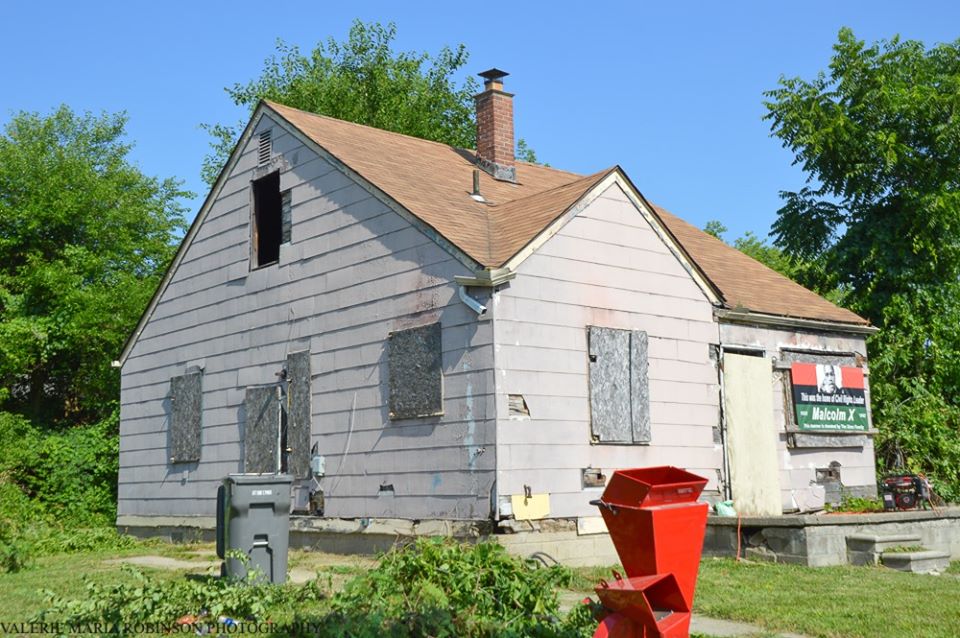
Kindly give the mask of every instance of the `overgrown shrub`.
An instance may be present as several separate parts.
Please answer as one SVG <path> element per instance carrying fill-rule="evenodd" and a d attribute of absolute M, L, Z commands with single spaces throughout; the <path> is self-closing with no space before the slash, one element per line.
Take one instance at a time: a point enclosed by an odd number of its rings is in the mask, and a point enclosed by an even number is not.
<path fill-rule="evenodd" d="M 214 622 L 223 617 L 263 621 L 290 618 L 310 635 L 322 638 L 419 638 L 426 635 L 438 638 L 588 638 L 596 625 L 588 606 L 579 605 L 562 618 L 556 589 L 570 585 L 574 573 L 560 566 L 546 568 L 511 556 L 497 543 L 462 545 L 448 539 L 421 540 L 385 554 L 376 568 L 349 581 L 343 590 L 324 604 L 324 589 L 315 581 L 302 586 L 258 584 L 256 572 L 245 582 L 207 576 L 172 579 L 150 575 L 127 565 L 122 583 L 106 585 L 87 579 L 85 596 L 71 601 L 47 592 L 48 608 L 39 614 L 35 621 L 109 625 L 122 633 L 122 627 L 146 623 L 170 626 L 185 615 L 198 616 L 200 624 Z M 291 635 L 281 622 L 275 635 Z"/>
<path fill-rule="evenodd" d="M 399 638 L 424 636 L 447 637 L 552 637 L 589 635 L 595 623 L 585 610 L 578 609 L 562 619 L 556 589 L 570 585 L 574 573 L 561 566 L 545 567 L 510 556 L 498 543 L 461 544 L 449 539 L 418 539 L 414 544 L 386 553 L 376 568 L 352 580 L 332 600 L 332 612 L 322 624 L 328 628 L 328 636 L 357 637 L 391 636 Z"/>
<path fill-rule="evenodd" d="M 258 574 L 252 570 L 248 579 L 239 581 L 221 578 L 212 575 L 168 580 L 146 574 L 136 567 L 126 565 L 122 567 L 125 578 L 121 583 L 108 585 L 85 578 L 86 595 L 78 599 L 65 599 L 50 591 L 45 592 L 48 607 L 39 613 L 35 620 L 39 622 L 53 621 L 71 625 L 99 625 L 113 627 L 115 635 L 124 633 L 123 628 L 141 624 L 149 624 L 171 627 L 180 619 L 186 616 L 202 623 L 214 623 L 221 617 L 264 620 L 270 610 L 282 605 L 318 601 L 323 595 L 321 589 L 314 584 L 298 587 L 290 585 L 278 586 L 257 583 Z"/>
<path fill-rule="evenodd" d="M 28 565 L 31 553 L 30 546 L 23 533 L 25 522 L 30 520 L 29 513 L 31 503 L 19 488 L 0 475 L 0 572 L 16 572 Z"/>
<path fill-rule="evenodd" d="M 874 421 L 879 431 L 875 441 L 878 473 L 899 472 L 924 473 L 931 481 L 935 492 L 946 501 L 960 500 L 960 283 L 893 296 L 882 312 L 882 330 L 869 338 L 868 347 L 871 355 L 870 376 Z"/>
<path fill-rule="evenodd" d="M 30 565 L 33 559 L 41 556 L 58 554 L 121 549 L 136 547 L 144 542 L 129 536 L 120 534 L 112 527 L 78 527 L 58 522 L 51 517 L 44 515 L 43 507 L 34 502 L 16 485 L 0 475 L 0 573 L 18 571 Z"/>
<path fill-rule="evenodd" d="M 124 548 L 136 545 L 135 539 L 117 534 L 114 528 L 118 446 L 116 413 L 96 424 L 45 433 L 21 416 L 0 411 L 0 571 L 15 571 L 27 566 L 33 557 L 61 553 Z"/>
<path fill-rule="evenodd" d="M 18 479 L 28 490 L 32 497 L 54 513 L 58 520 L 81 526 L 96 526 L 113 525 L 116 514 L 116 492 L 119 448 L 118 429 L 119 415 L 116 411 L 105 419 L 92 425 L 73 427 L 63 431 L 43 434 L 37 437 L 37 447 L 29 457 L 30 467 L 21 467 Z"/>

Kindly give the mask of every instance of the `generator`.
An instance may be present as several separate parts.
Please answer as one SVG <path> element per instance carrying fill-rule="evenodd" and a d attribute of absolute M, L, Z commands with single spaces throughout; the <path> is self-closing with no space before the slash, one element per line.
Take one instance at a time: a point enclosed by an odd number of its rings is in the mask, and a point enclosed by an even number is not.
<path fill-rule="evenodd" d="M 892 475 L 884 479 L 882 483 L 884 510 L 906 510 L 916 508 L 930 501 L 930 490 L 928 482 L 924 477 L 913 474 Z"/>

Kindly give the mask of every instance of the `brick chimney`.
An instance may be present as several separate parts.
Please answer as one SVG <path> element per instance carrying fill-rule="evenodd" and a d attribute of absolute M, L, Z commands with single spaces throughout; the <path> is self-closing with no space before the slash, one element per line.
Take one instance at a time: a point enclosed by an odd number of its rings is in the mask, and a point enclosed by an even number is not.
<path fill-rule="evenodd" d="M 506 72 L 494 68 L 478 74 L 484 78 L 484 91 L 475 96 L 477 131 L 477 165 L 498 180 L 516 182 L 516 174 L 514 148 L 513 95 L 503 91 L 503 77 L 508 76 Z"/>

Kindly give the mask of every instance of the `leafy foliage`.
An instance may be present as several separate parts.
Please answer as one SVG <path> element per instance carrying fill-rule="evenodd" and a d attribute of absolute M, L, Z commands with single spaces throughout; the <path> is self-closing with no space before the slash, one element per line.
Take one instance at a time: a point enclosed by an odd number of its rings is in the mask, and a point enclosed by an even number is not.
<path fill-rule="evenodd" d="M 175 181 L 147 177 L 127 159 L 130 148 L 123 140 L 126 118 L 122 115 L 77 115 L 64 105 L 50 115 L 20 112 L 11 119 L 0 138 L 0 252 L 0 409 L 21 413 L 37 424 L 58 425 L 98 421 L 112 409 L 119 391 L 118 375 L 110 366 L 152 294 L 174 250 L 174 236 L 183 226 L 181 198 L 186 195 Z"/>
<path fill-rule="evenodd" d="M 32 505 L 24 494 L 14 485 L 0 476 L 0 573 L 20 571 L 28 565 L 33 553 L 29 543 L 25 537 L 23 529 L 32 509 Z"/>
<path fill-rule="evenodd" d="M 550 167 L 549 163 L 540 162 L 534 149 L 528 144 L 524 138 L 518 138 L 515 151 L 515 158 L 520 161 L 547 166 Z"/>
<path fill-rule="evenodd" d="M 556 587 L 570 585 L 575 573 L 562 567 L 538 568 L 536 564 L 509 556 L 500 544 L 461 545 L 449 539 L 423 539 L 383 555 L 377 568 L 355 577 L 330 599 L 317 580 L 302 586 L 261 584 L 253 570 L 245 581 L 235 581 L 209 576 L 170 580 L 127 566 L 123 583 L 107 585 L 85 577 L 86 594 L 80 598 L 62 598 L 51 592 L 47 593 L 47 607 L 36 620 L 69 624 L 98 623 L 118 626 L 151 623 L 169 626 L 187 613 L 214 621 L 220 617 L 261 620 L 289 617 L 300 627 L 310 627 L 309 636 L 364 638 L 433 636 L 437 638 L 476 637 L 587 638 L 596 626 L 589 607 L 580 604 L 561 620 Z"/>
<path fill-rule="evenodd" d="M 331 600 L 333 613 L 340 621 L 329 623 L 335 636 L 517 636 L 579 636 L 596 622 L 583 610 L 577 609 L 561 621 L 556 587 L 569 585 L 573 578 L 572 572 L 560 566 L 546 568 L 509 556 L 500 544 L 488 542 L 466 547 L 448 539 L 418 539 L 415 544 L 386 553 L 377 568 L 353 580 Z"/>
<path fill-rule="evenodd" d="M 724 240 L 723 235 L 730 229 L 718 220 L 709 220 L 705 225 L 703 229 L 704 232 L 722 241 Z"/>
<path fill-rule="evenodd" d="M 70 526 L 95 526 L 111 525 L 115 517 L 116 478 L 118 459 L 117 411 L 97 423 L 46 433 L 19 416 L 0 413 L 0 448 L 5 449 L 0 458 L 0 472 L 26 496 L 30 498 L 35 511 L 32 515 Z M 21 510 L 16 515 L 25 516 Z M 0 509 L 0 517 L 6 510 Z"/>
<path fill-rule="evenodd" d="M 341 43 L 331 38 L 319 44 L 306 56 L 295 46 L 278 41 L 276 55 L 266 60 L 259 77 L 245 84 L 236 84 L 226 91 L 235 104 L 253 109 L 262 98 L 299 109 L 460 147 L 472 148 L 475 142 L 475 128 L 473 118 L 473 96 L 478 90 L 478 83 L 471 77 L 459 84 L 453 77 L 467 62 L 468 54 L 464 46 L 444 47 L 434 56 L 420 52 L 396 52 L 391 48 L 397 32 L 395 24 L 365 23 L 355 20 L 346 41 Z M 213 154 L 204 159 L 202 174 L 207 183 L 213 183 L 237 139 L 240 128 L 220 125 L 206 125 L 213 138 Z"/>
<path fill-rule="evenodd" d="M 859 513 L 880 512 L 884 511 L 884 505 L 882 501 L 876 498 L 871 498 L 854 496 L 847 494 L 843 494 L 840 504 L 836 506 L 832 506 L 828 503 L 826 509 L 830 511 L 844 513 Z"/>
<path fill-rule="evenodd" d="M 48 607 L 39 613 L 36 620 L 41 622 L 51 620 L 71 625 L 97 624 L 116 628 L 122 634 L 122 628 L 143 624 L 172 627 L 179 618 L 189 615 L 200 620 L 208 617 L 213 622 L 222 617 L 242 619 L 264 619 L 271 609 L 292 601 L 300 603 L 319 600 L 324 594 L 315 584 L 302 587 L 286 586 L 281 587 L 254 582 L 260 575 L 251 570 L 247 579 L 235 580 L 213 576 L 168 580 L 154 577 L 133 566 L 125 565 L 123 569 L 126 576 L 122 582 L 115 584 L 104 584 L 85 577 L 86 596 L 79 599 L 66 599 L 49 590 L 45 595 Z"/>
<path fill-rule="evenodd" d="M 34 557 L 50 554 L 130 547 L 137 543 L 132 538 L 118 534 L 112 527 L 115 514 L 117 455 L 116 413 L 98 423 L 45 433 L 19 415 L 0 412 L 0 571 L 15 571 L 26 567 Z"/>
<path fill-rule="evenodd" d="M 960 121 L 953 115 L 960 102 L 960 41 L 927 49 L 920 42 L 894 39 L 867 46 L 848 29 L 842 29 L 827 74 L 822 73 L 811 81 L 781 78 L 779 89 L 768 92 L 767 113 L 774 133 L 808 174 L 810 185 L 798 191 L 782 193 L 785 203 L 774 226 L 775 242 L 793 256 L 823 260 L 851 290 L 851 302 L 858 311 L 876 322 L 893 295 L 910 291 L 919 285 L 934 285 L 957 280 L 960 275 L 960 220 Z"/>
<path fill-rule="evenodd" d="M 842 29 L 828 71 L 811 80 L 781 78 L 779 88 L 767 93 L 767 108 L 773 131 L 808 175 L 807 187 L 782 193 L 784 202 L 773 228 L 776 245 L 791 259 L 818 266 L 806 273 L 815 290 L 840 289 L 840 301 L 881 328 L 881 332 L 870 340 L 872 393 L 881 469 L 900 463 L 915 472 L 926 472 L 937 482 L 941 495 L 960 496 L 960 337 L 957 327 L 960 271 L 960 119 L 954 116 L 960 103 L 960 41 L 926 49 L 921 42 L 894 39 L 867 46 L 848 29 Z"/>

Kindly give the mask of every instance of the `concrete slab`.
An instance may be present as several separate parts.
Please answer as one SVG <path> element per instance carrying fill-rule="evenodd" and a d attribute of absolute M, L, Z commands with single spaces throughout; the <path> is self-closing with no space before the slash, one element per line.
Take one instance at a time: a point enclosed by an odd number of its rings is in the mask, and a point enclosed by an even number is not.
<path fill-rule="evenodd" d="M 694 614 L 691 622 L 690 633 L 703 634 L 712 638 L 745 637 L 798 638 L 807 638 L 799 634 L 772 632 L 752 624 L 712 618 Z"/>
<path fill-rule="evenodd" d="M 785 633 L 785 634 L 773 632 L 767 629 L 746 623 L 707 617 L 694 614 L 690 624 L 690 634 L 700 634 L 717 638 L 725 638 L 729 636 L 753 636 L 757 638 L 763 637 L 780 638 L 807 638 L 800 634 Z"/>
<path fill-rule="evenodd" d="M 934 551 L 899 552 L 887 552 L 881 554 L 881 561 L 884 566 L 901 571 L 916 573 L 943 573 L 950 564 L 950 555 L 944 552 Z"/>

